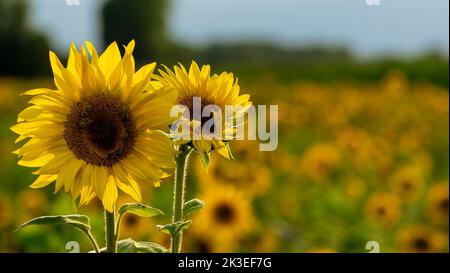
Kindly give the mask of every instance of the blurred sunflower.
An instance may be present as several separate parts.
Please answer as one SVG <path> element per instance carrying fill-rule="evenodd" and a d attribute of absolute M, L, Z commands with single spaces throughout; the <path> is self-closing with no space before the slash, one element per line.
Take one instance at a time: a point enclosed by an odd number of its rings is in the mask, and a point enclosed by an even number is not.
<path fill-rule="evenodd" d="M 389 227 L 396 223 L 399 219 L 401 215 L 400 201 L 397 196 L 389 193 L 383 193 L 375 193 L 370 196 L 365 206 L 365 214 L 373 223 L 383 227 Z"/>
<path fill-rule="evenodd" d="M 150 219 L 141 217 L 131 213 L 127 213 L 122 217 L 120 225 L 120 235 L 121 239 L 132 238 L 137 240 L 141 240 L 145 238 L 151 228 L 155 226 Z"/>
<path fill-rule="evenodd" d="M 267 229 L 267 230 L 262 231 L 252 238 L 251 239 L 250 244 L 251 248 L 251 252 L 263 253 L 274 252 L 278 247 L 280 241 L 280 237 L 275 231 L 271 229 Z"/>
<path fill-rule="evenodd" d="M 194 220 L 196 224 L 191 227 L 193 232 L 200 236 L 204 236 L 213 240 L 214 244 L 223 245 L 232 244 L 237 240 L 250 231 L 255 224 L 255 220 L 252 211 L 251 205 L 246 196 L 233 187 L 228 185 L 217 185 L 215 186 L 206 188 L 199 198 L 205 202 L 205 206 L 202 211 L 198 213 Z"/>
<path fill-rule="evenodd" d="M 35 190 L 25 190 L 20 192 L 17 200 L 17 205 L 19 217 L 19 222 L 23 222 L 29 219 L 45 214 L 48 208 L 48 200 L 46 196 L 43 192 Z"/>
<path fill-rule="evenodd" d="M 236 126 L 236 124 L 245 113 L 251 104 L 249 94 L 239 95 L 240 89 L 237 79 L 230 73 L 223 72 L 219 75 L 215 74 L 210 76 L 210 65 L 204 65 L 200 68 L 193 60 L 188 72 L 183 65 L 174 66 L 174 72 L 166 67 L 165 72 L 160 70 L 161 76 L 153 76 L 164 86 L 171 87 L 177 90 L 178 94 L 177 104 L 186 106 L 189 112 L 191 132 L 198 131 L 199 126 L 203 126 L 211 117 L 203 118 L 196 120 L 194 116 L 194 98 L 200 98 L 201 113 L 206 105 L 215 105 L 221 108 L 222 116 L 222 132 L 214 132 L 220 126 L 212 124 L 210 134 L 216 136 L 210 140 L 205 139 L 204 131 L 200 136 L 201 140 L 184 140 L 182 142 L 191 143 L 195 150 L 201 153 L 208 153 L 212 150 L 217 150 L 219 154 L 227 158 L 231 157 L 226 142 L 222 141 L 226 135 L 235 134 L 235 128 L 226 128 L 230 125 Z M 225 106 L 241 107 L 233 117 L 225 117 Z M 210 114 L 214 116 L 214 112 Z"/>
<path fill-rule="evenodd" d="M 300 171 L 309 178 L 315 181 L 322 182 L 332 174 L 335 170 L 339 164 L 341 160 L 341 155 L 337 147 L 334 145 L 326 143 L 320 143 L 312 146 L 307 149 L 304 154 L 300 162 Z"/>
<path fill-rule="evenodd" d="M 248 161 L 253 161 L 262 162 L 265 160 L 265 156 L 271 152 L 263 152 L 265 153 L 260 152 L 259 147 L 260 142 L 255 140 L 239 140 L 241 141 L 236 141 L 231 143 L 230 145 L 233 151 L 233 153 L 236 159 L 239 160 L 247 162 Z"/>
<path fill-rule="evenodd" d="M 266 193 L 270 185 L 270 171 L 265 167 L 259 164 L 247 163 L 245 164 L 241 161 L 234 161 L 224 160 L 220 158 L 216 158 L 210 161 L 208 174 L 206 174 L 199 159 L 196 163 L 196 173 L 201 186 L 208 187 L 212 184 L 222 183 L 223 184 L 229 184 L 239 188 L 241 191 L 250 196 L 260 196 Z"/>
<path fill-rule="evenodd" d="M 118 195 L 118 188 L 138 201 L 142 200 L 139 183 L 159 182 L 161 178 L 169 176 L 164 169 L 173 169 L 175 152 L 169 138 L 158 129 L 165 129 L 174 121 L 170 116 L 170 110 L 177 96 L 175 90 L 165 87 L 156 88 L 149 83 L 156 63 L 148 64 L 135 73 L 135 63 L 132 54 L 135 44 L 133 40 L 126 46 L 123 58 L 116 43 L 112 43 L 100 57 L 91 43 L 86 41 L 87 52 L 83 46 L 80 51 L 72 44 L 66 69 L 54 53 L 50 51 L 50 61 L 53 71 L 56 90 L 42 88 L 30 90 L 23 94 L 33 96 L 29 102 L 33 105 L 19 113 L 18 123 L 10 128 L 19 135 L 17 142 L 30 138 L 22 147 L 14 152 L 21 158 L 17 164 L 28 167 L 40 167 L 34 174 L 40 175 L 30 187 L 41 188 L 56 180 L 55 193 L 63 187 L 66 192 L 70 192 L 74 201 L 80 196 L 79 206 L 89 203 L 96 195 L 101 200 L 105 209 L 112 212 Z"/>
<path fill-rule="evenodd" d="M 364 194 L 366 190 L 366 186 L 365 182 L 361 178 L 352 176 L 348 178 L 345 184 L 345 188 L 344 189 L 347 196 L 353 200 L 357 200 L 361 198 Z"/>
<path fill-rule="evenodd" d="M 228 253 L 236 251 L 237 247 L 237 244 L 233 244 L 225 242 L 219 242 L 215 241 L 212 237 L 203 236 L 194 232 L 188 231 L 188 236 L 186 236 L 184 245 L 182 246 L 186 249 L 185 251 L 189 253 L 191 252 L 200 253 L 222 253 L 226 252 Z"/>
<path fill-rule="evenodd" d="M 5 197 L 1 195 L 0 196 L 0 230 L 1 230 L 6 227 L 11 223 L 13 215 L 11 210 L 12 208 L 9 200 Z"/>
<path fill-rule="evenodd" d="M 427 226 L 418 225 L 416 226 L 411 226 L 403 229 L 398 233 L 396 237 L 396 241 L 398 245 L 399 250 L 403 252 L 437 252 L 444 251 L 448 246 L 448 235 L 445 234 L 439 231 L 434 230 Z"/>
<path fill-rule="evenodd" d="M 433 185 L 430 189 L 427 194 L 427 212 L 428 216 L 433 223 L 442 224 L 448 223 L 449 219 L 449 185 L 448 181 L 442 181 L 444 182 L 439 182 Z"/>
<path fill-rule="evenodd" d="M 156 228 L 151 218 L 147 218 L 138 216 L 132 213 L 127 213 L 122 216 L 120 224 L 120 238 L 118 239 L 123 239 L 132 238 L 135 240 L 142 240 L 146 239 L 146 236 L 153 232 L 156 233 Z M 120 196 L 117 201 L 117 206 L 120 206 L 126 203 L 132 203 L 133 199 L 128 196 Z"/>
<path fill-rule="evenodd" d="M 417 200 L 422 192 L 424 181 L 422 170 L 420 168 L 413 166 L 407 166 L 400 169 L 393 174 L 389 181 L 392 192 L 396 194 L 403 200 L 407 202 L 413 202 Z"/>

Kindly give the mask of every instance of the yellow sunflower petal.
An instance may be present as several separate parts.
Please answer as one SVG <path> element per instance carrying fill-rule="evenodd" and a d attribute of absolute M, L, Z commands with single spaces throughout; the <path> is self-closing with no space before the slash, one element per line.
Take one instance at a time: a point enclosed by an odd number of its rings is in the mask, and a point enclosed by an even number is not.
<path fill-rule="evenodd" d="M 105 185 L 105 188 L 102 200 L 104 206 L 107 211 L 112 212 L 114 211 L 114 206 L 116 202 L 118 195 L 117 187 L 113 177 L 112 176 L 108 176 L 107 181 Z"/>
<path fill-rule="evenodd" d="M 41 175 L 29 186 L 32 188 L 40 188 L 44 187 L 48 185 L 57 179 L 57 175 Z"/>

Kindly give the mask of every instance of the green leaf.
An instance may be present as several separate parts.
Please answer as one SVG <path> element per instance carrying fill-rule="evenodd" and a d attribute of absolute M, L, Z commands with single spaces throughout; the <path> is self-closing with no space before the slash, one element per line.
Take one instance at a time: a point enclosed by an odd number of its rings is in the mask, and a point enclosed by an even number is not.
<path fill-rule="evenodd" d="M 84 215 L 75 214 L 71 215 L 67 215 L 47 216 L 43 216 L 34 218 L 19 226 L 15 231 L 18 231 L 27 226 L 34 225 L 41 225 L 56 224 L 54 225 L 63 224 L 68 224 L 74 226 L 82 231 L 86 233 L 90 233 L 90 222 L 88 217 Z"/>
<path fill-rule="evenodd" d="M 208 152 L 202 151 L 204 152 L 200 153 L 200 157 L 202 164 L 206 171 L 207 172 L 208 172 L 208 168 L 210 160 L 210 154 Z"/>
<path fill-rule="evenodd" d="M 196 198 L 193 199 L 186 202 L 185 203 L 183 207 L 184 216 L 186 217 L 192 215 L 196 213 L 203 208 L 205 203 L 201 200 Z"/>
<path fill-rule="evenodd" d="M 119 217 L 124 214 L 127 213 L 132 213 L 139 216 L 144 217 L 152 217 L 158 215 L 164 215 L 164 214 L 161 210 L 143 204 L 137 203 L 128 203 L 121 206 L 118 212 L 119 216 Z"/>
<path fill-rule="evenodd" d="M 151 242 L 137 242 L 131 239 L 126 239 L 118 241 L 117 248 L 118 246 L 118 252 L 123 253 L 165 253 L 170 252 L 166 248 L 158 244 Z"/>
<path fill-rule="evenodd" d="M 179 221 L 174 223 L 163 225 L 157 225 L 157 229 L 174 237 L 181 231 L 188 228 L 192 223 L 192 220 L 187 220 L 189 221 Z"/>

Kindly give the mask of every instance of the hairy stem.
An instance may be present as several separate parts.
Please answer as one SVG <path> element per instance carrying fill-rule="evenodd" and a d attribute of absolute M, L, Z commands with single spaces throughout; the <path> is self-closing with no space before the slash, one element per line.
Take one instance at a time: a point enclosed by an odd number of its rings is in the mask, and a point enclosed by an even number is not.
<path fill-rule="evenodd" d="M 185 184 L 188 165 L 189 156 L 193 149 L 186 145 L 180 145 L 180 152 L 176 158 L 176 167 L 174 179 L 173 204 L 173 211 L 172 224 L 183 220 L 183 210 L 185 191 Z M 180 253 L 181 249 L 182 239 L 182 230 L 171 239 L 171 253 Z"/>

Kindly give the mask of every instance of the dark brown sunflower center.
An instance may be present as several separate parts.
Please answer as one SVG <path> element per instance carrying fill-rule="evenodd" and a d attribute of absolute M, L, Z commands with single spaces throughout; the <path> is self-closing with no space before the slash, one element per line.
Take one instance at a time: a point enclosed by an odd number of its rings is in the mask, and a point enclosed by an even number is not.
<path fill-rule="evenodd" d="M 406 192 L 410 192 L 408 191 L 412 190 L 412 183 L 408 180 L 404 180 L 402 183 L 403 190 Z"/>
<path fill-rule="evenodd" d="M 220 204 L 215 208 L 214 213 L 214 215 L 217 221 L 221 223 L 226 224 L 232 222 L 235 216 L 235 212 L 234 210 L 229 204 L 223 203 L 224 204 Z"/>
<path fill-rule="evenodd" d="M 210 253 L 212 250 L 210 244 L 204 240 L 199 240 L 197 243 L 198 252 L 201 253 Z"/>
<path fill-rule="evenodd" d="M 376 212 L 380 217 L 385 216 L 386 212 L 386 208 L 384 207 L 381 207 L 377 208 Z"/>
<path fill-rule="evenodd" d="M 419 251 L 426 251 L 428 250 L 430 246 L 428 240 L 427 240 L 424 238 L 416 238 L 413 243 L 415 249 Z"/>
<path fill-rule="evenodd" d="M 65 123 L 64 137 L 68 146 L 77 158 L 94 165 L 103 166 L 110 166 L 127 156 L 132 150 L 135 143 L 135 124 L 131 117 L 128 107 L 117 97 L 108 94 L 98 93 L 81 99 L 80 101 L 73 105 Z"/>
<path fill-rule="evenodd" d="M 440 207 L 441 211 L 448 214 L 449 210 L 449 200 L 448 198 L 446 199 L 441 200 L 439 204 L 439 209 Z"/>
<path fill-rule="evenodd" d="M 190 118 L 191 120 L 195 119 L 201 122 L 201 126 L 202 126 L 209 120 L 213 117 L 213 113 L 210 114 L 210 116 L 203 117 L 202 114 L 204 107 L 210 105 L 214 105 L 213 103 L 208 100 L 202 99 L 200 101 L 198 113 L 200 113 L 199 117 L 195 117 L 194 114 L 194 108 L 197 104 L 194 104 L 194 97 L 190 96 L 191 97 L 187 97 L 180 100 L 179 104 L 186 106 L 189 110 Z M 215 131 L 215 125 L 213 122 L 213 124 L 210 128 L 210 133 L 214 133 Z"/>
<path fill-rule="evenodd" d="M 137 216 L 133 214 L 126 214 L 125 221 L 124 221 L 126 226 L 131 227 L 135 226 L 136 224 L 137 226 L 138 220 L 139 220 Z"/>

